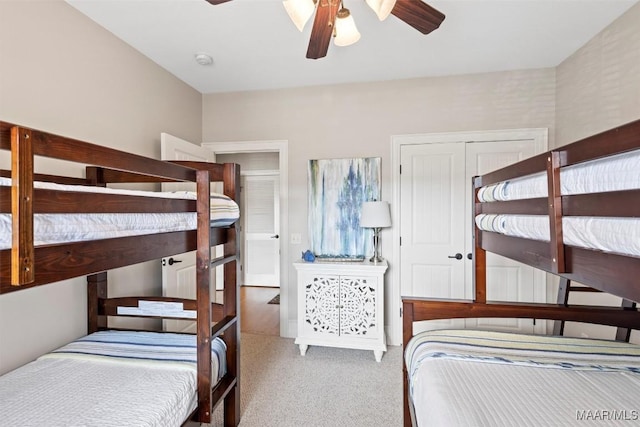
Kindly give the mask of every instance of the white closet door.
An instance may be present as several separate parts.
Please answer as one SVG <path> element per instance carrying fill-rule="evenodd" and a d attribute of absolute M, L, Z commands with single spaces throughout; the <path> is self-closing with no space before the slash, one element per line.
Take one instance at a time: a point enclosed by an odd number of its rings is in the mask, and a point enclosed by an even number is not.
<path fill-rule="evenodd" d="M 278 287 L 280 282 L 279 241 L 279 175 L 260 175 L 254 176 L 248 175 L 243 177 L 244 228 L 245 232 L 244 279 L 244 285 Z"/>
<path fill-rule="evenodd" d="M 545 148 L 537 145 L 530 139 L 511 141 L 498 141 L 409 144 L 401 146 L 400 153 L 402 169 L 400 177 L 401 229 L 400 263 L 401 295 L 450 299 L 473 299 L 472 262 L 467 256 L 472 250 L 472 214 L 471 181 L 473 176 L 486 173 L 536 154 Z M 545 301 L 545 287 L 544 274 L 532 268 L 493 254 L 487 254 L 487 299 L 498 301 Z M 525 332 L 542 332 L 545 324 L 539 321 L 536 327 L 530 319 L 454 319 L 428 322 L 416 327 L 420 330 L 458 327 L 483 328 Z"/>
<path fill-rule="evenodd" d="M 464 144 L 456 143 L 405 145 L 401 146 L 401 217 L 400 221 L 401 233 L 401 295 L 453 299 L 464 298 L 464 282 L 465 278 L 464 261 L 451 257 L 464 250 L 464 245 L 465 195 L 465 157 Z M 464 326 L 464 320 L 444 320 L 429 322 L 428 329 Z"/>

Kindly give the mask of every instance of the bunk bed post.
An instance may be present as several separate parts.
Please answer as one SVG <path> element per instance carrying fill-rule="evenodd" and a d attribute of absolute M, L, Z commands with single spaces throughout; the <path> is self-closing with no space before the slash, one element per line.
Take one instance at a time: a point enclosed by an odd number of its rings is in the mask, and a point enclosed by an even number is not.
<path fill-rule="evenodd" d="M 567 306 L 569 294 L 571 286 L 571 281 L 564 277 L 560 277 L 559 284 L 557 300 L 557 304 Z M 565 322 L 562 320 L 556 320 L 554 323 L 553 335 L 563 335 Z"/>
<path fill-rule="evenodd" d="M 107 271 L 99 273 L 93 274 L 87 276 L 88 321 L 88 333 L 90 334 L 107 328 L 108 318 L 105 314 L 101 314 L 101 305 L 102 301 L 106 300 L 108 296 L 108 280 Z M 85 178 L 88 183 L 94 186 L 106 187 L 103 176 L 103 168 L 88 165 L 85 169 Z"/>
<path fill-rule="evenodd" d="M 616 333 L 616 341 L 620 341 L 629 342 L 631 333 L 631 329 L 629 328 L 618 327 Z M 623 299 L 621 305 L 622 309 L 636 310 L 636 302 L 630 301 L 632 300 Z"/>
<path fill-rule="evenodd" d="M 97 186 L 106 187 L 106 182 L 105 184 L 103 173 L 104 169 L 99 167 L 91 166 L 87 166 L 85 169 L 85 174 L 86 180 L 90 185 Z"/>
<path fill-rule="evenodd" d="M 211 244 L 210 201 L 210 179 L 208 170 L 197 170 L 196 175 L 197 201 L 197 239 L 196 262 L 196 273 L 197 325 L 197 363 L 198 409 L 198 420 L 202 423 L 209 423 L 211 419 L 212 404 L 211 369 L 211 325 L 212 321 L 211 306 L 210 272 L 211 258 L 210 248 Z"/>
<path fill-rule="evenodd" d="M 240 321 L 239 314 L 240 310 L 238 294 L 239 260 L 240 253 L 239 246 L 239 238 L 237 225 L 233 225 L 229 232 L 229 237 L 224 246 L 224 257 L 235 256 L 235 260 L 224 264 L 224 296 L 223 317 L 232 316 L 237 318 L 235 324 L 225 331 L 223 338 L 228 348 L 227 361 L 227 372 L 237 379 L 235 385 L 224 400 L 224 426 L 238 426 L 240 419 Z M 240 198 L 240 166 L 225 162 L 223 174 L 224 178 L 224 194 L 232 198 L 239 204 Z"/>
<path fill-rule="evenodd" d="M 553 273 L 566 273 L 564 249 L 562 223 L 562 202 L 560 182 L 560 152 L 556 151 L 551 151 L 547 159 L 548 207 L 550 227 L 550 241 L 551 267 Z"/>
<path fill-rule="evenodd" d="M 403 415 L 403 423 L 404 427 L 411 427 L 413 422 L 412 407 L 409 395 L 409 375 L 406 363 L 403 359 L 403 404 L 404 408 Z M 403 316 L 403 352 L 406 351 L 407 346 L 413 335 L 413 324 L 414 314 L 413 310 L 414 308 L 413 303 L 406 301 L 403 304 L 402 314 Z"/>
<path fill-rule="evenodd" d="M 90 334 L 107 328 L 107 316 L 101 313 L 100 307 L 101 301 L 107 298 L 107 272 L 102 272 L 87 276 L 88 315 L 88 333 Z"/>
<path fill-rule="evenodd" d="M 35 278 L 34 269 L 33 196 L 33 175 L 34 159 L 32 135 L 31 130 L 14 125 L 11 129 L 11 169 L 12 185 L 11 189 L 12 233 L 11 266 L 11 283 L 14 287 L 34 282 Z"/>
<path fill-rule="evenodd" d="M 482 185 L 481 177 L 475 176 L 472 181 L 472 200 L 471 202 L 473 207 L 472 224 L 473 253 L 472 256 L 474 268 L 473 273 L 474 302 L 479 303 L 486 303 L 486 251 L 482 248 L 481 235 L 480 230 L 475 225 L 475 218 L 480 213 L 481 205 L 478 201 L 477 194 L 478 190 Z"/>

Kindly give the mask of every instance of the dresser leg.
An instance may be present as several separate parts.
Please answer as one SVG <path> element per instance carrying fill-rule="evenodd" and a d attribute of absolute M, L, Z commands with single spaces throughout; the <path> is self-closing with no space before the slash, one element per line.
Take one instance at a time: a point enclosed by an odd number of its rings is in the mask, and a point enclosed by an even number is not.
<path fill-rule="evenodd" d="M 305 356 L 306 352 L 308 348 L 308 345 L 304 344 L 300 344 L 299 347 L 301 356 Z"/>
<path fill-rule="evenodd" d="M 376 362 L 381 362 L 382 357 L 384 352 L 381 350 L 373 350 Z"/>

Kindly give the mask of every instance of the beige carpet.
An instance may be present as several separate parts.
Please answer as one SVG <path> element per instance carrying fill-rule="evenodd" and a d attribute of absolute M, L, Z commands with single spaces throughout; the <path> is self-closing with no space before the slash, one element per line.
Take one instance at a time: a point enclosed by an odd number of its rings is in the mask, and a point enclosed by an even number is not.
<path fill-rule="evenodd" d="M 301 356 L 293 339 L 243 333 L 241 341 L 241 404 L 242 410 L 241 427 L 360 427 L 400 427 L 402 423 L 402 351 L 400 346 L 389 346 L 380 364 L 376 362 L 372 351 L 353 350 L 310 346 L 305 357 Z M 223 426 L 221 406 L 214 414 L 214 421 L 211 426 Z"/>

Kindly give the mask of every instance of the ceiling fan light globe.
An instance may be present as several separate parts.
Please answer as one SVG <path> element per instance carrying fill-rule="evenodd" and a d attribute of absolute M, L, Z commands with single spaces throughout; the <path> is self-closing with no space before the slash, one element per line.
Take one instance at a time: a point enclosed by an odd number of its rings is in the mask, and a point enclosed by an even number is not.
<path fill-rule="evenodd" d="M 283 5 L 289 16 L 298 29 L 298 30 L 302 32 L 305 25 L 313 14 L 315 8 L 315 4 L 313 0 L 284 0 Z"/>
<path fill-rule="evenodd" d="M 381 21 L 385 20 L 390 14 L 395 5 L 396 0 L 366 0 L 366 2 L 371 9 L 375 12 L 379 19 Z"/>
<path fill-rule="evenodd" d="M 343 8 L 339 12 L 335 20 L 335 33 L 334 44 L 337 46 L 348 46 L 357 42 L 361 36 L 356 26 L 353 18 L 350 14 L 348 10 Z M 342 12 L 346 10 L 346 13 Z"/>

